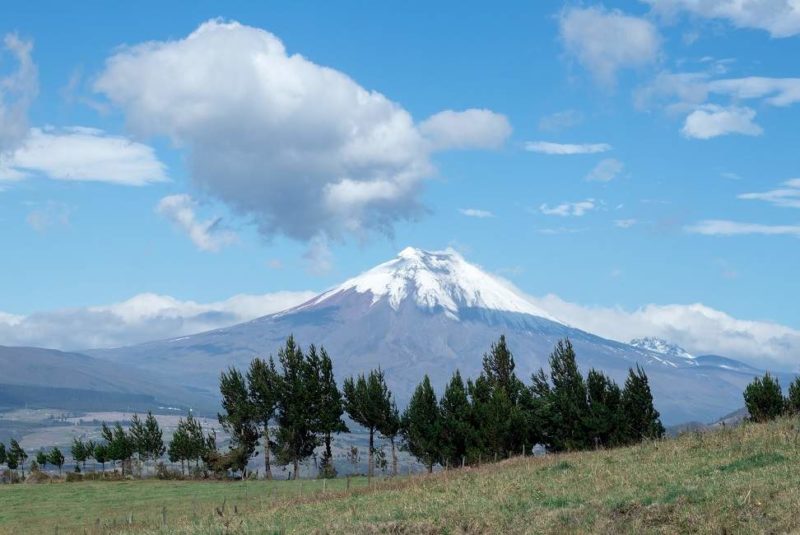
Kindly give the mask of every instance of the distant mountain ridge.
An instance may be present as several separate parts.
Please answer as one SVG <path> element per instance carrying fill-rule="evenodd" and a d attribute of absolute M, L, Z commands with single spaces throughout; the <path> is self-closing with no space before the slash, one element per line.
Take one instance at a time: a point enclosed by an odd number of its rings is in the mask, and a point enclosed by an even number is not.
<path fill-rule="evenodd" d="M 758 370 L 730 359 L 693 357 L 665 342 L 639 341 L 637 346 L 609 340 L 569 326 L 534 305 L 515 287 L 467 262 L 454 250 L 434 251 L 406 248 L 397 257 L 345 282 L 296 307 L 233 326 L 194 335 L 119 348 L 87 351 L 93 356 L 156 373 L 178 385 L 215 392 L 220 371 L 230 365 L 245 367 L 254 356 L 274 353 L 290 333 L 303 345 L 324 345 L 333 358 L 338 379 L 381 366 L 401 405 L 426 373 L 440 392 L 455 368 L 470 378 L 480 374 L 482 354 L 504 333 L 516 358 L 518 376 L 527 381 L 539 367 L 547 367 L 547 359 L 556 341 L 569 336 L 575 347 L 583 374 L 596 367 L 623 383 L 629 368 L 641 363 L 650 378 L 656 402 L 666 424 L 696 420 L 709 422 L 742 406 L 742 390 Z"/>

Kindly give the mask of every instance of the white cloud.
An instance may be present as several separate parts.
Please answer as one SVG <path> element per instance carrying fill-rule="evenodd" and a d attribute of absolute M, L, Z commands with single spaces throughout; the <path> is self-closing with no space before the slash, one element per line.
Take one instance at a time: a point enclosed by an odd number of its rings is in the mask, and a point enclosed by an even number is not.
<path fill-rule="evenodd" d="M 32 59 L 33 44 L 29 41 L 24 41 L 14 34 L 8 34 L 4 37 L 3 48 L 14 56 L 18 64 L 17 70 L 5 76 L 0 78 L 0 156 L 7 151 L 15 149 L 20 142 L 24 139 L 28 131 L 28 108 L 38 92 L 38 71 Z M 0 61 L 3 56 L 0 52 Z M 0 170 L 3 165 L 0 161 Z"/>
<path fill-rule="evenodd" d="M 419 126 L 419 130 L 430 142 L 436 150 L 454 149 L 484 148 L 489 149 L 501 147 L 511 134 L 512 128 L 507 118 L 503 115 L 484 109 L 471 109 L 459 112 L 450 110 L 440 112 L 423 121 Z"/>
<path fill-rule="evenodd" d="M 464 215 L 469 217 L 480 218 L 491 218 L 495 215 L 490 211 L 480 209 L 470 208 L 464 209 L 459 209 L 459 212 Z"/>
<path fill-rule="evenodd" d="M 124 346 L 152 340 L 183 336 L 236 324 L 298 305 L 314 296 L 314 292 L 279 292 L 261 295 L 237 295 L 223 301 L 208 303 L 199 303 L 192 301 L 181 301 L 169 296 L 147 293 L 137 295 L 123 302 L 108 305 L 40 312 L 25 316 L 0 313 L 0 344 L 15 346 L 25 345 L 74 350 Z"/>
<path fill-rule="evenodd" d="M 800 351 L 800 330 L 772 322 L 737 319 L 725 313 L 699 303 L 684 305 L 679 304 L 663 305 L 650 304 L 629 312 L 619 307 L 603 307 L 585 306 L 565 301 L 554 294 L 540 298 L 530 297 L 536 305 L 573 326 L 598 335 L 626 343 L 635 337 L 652 336 L 663 338 L 679 345 L 696 355 L 715 354 L 743 360 L 756 366 L 798 370 L 797 355 Z"/>
<path fill-rule="evenodd" d="M 119 50 L 108 59 L 93 88 L 123 110 L 129 127 L 140 135 L 165 135 L 188 151 L 188 163 L 194 185 L 226 203 L 233 211 L 255 221 L 264 237 L 282 234 L 305 242 L 315 237 L 339 239 L 350 233 L 362 238 L 371 231 L 391 233 L 396 221 L 415 218 L 423 211 L 418 198 L 423 179 L 432 174 L 433 141 L 443 144 L 439 149 L 494 144 L 509 132 L 505 118 L 482 109 L 434 116 L 427 127 L 439 140 L 427 139 L 407 111 L 378 92 L 366 89 L 342 72 L 316 64 L 298 54 L 289 54 L 278 37 L 262 29 L 211 19 L 188 36 L 179 40 L 149 42 Z M 468 130 L 462 137 L 452 130 L 455 125 Z"/>
<path fill-rule="evenodd" d="M 608 158 L 600 161 L 586 176 L 586 180 L 593 181 L 607 182 L 612 180 L 618 176 L 624 169 L 624 163 L 614 158 Z"/>
<path fill-rule="evenodd" d="M 756 113 L 752 108 L 733 106 L 725 107 L 709 104 L 700 107 L 687 116 L 682 131 L 683 135 L 689 138 L 702 139 L 708 139 L 724 135 L 735 134 L 758 136 L 763 133 L 763 129 L 754 122 Z"/>
<path fill-rule="evenodd" d="M 773 37 L 781 38 L 793 36 L 800 33 L 800 4 L 795 0 L 643 0 L 651 5 L 656 11 L 670 15 L 681 10 L 686 11 L 695 16 L 712 19 L 725 19 L 737 28 L 751 28 L 765 30 Z"/>
<path fill-rule="evenodd" d="M 596 208 L 596 205 L 594 199 L 587 199 L 587 200 L 576 202 L 567 202 L 551 207 L 546 204 L 540 205 L 539 210 L 542 214 L 564 217 L 574 216 L 579 217 Z"/>
<path fill-rule="evenodd" d="M 627 229 L 632 227 L 637 224 L 637 220 L 635 219 L 620 219 L 614 221 L 615 226 L 619 228 Z"/>
<path fill-rule="evenodd" d="M 560 17 L 560 35 L 566 51 L 577 59 L 593 76 L 598 83 L 607 86 L 614 86 L 618 70 L 626 68 L 640 68 L 653 63 L 658 59 L 660 48 L 661 38 L 655 26 L 647 20 L 626 15 L 617 10 L 607 10 L 601 7 L 578 8 L 574 7 L 563 11 Z"/>
<path fill-rule="evenodd" d="M 714 236 L 760 235 L 786 235 L 800 237 L 800 225 L 774 225 L 751 223 L 745 223 L 727 220 L 704 220 L 685 228 L 690 233 Z"/>
<path fill-rule="evenodd" d="M 42 233 L 56 227 L 69 226 L 72 209 L 67 205 L 61 202 L 49 201 L 41 205 L 34 207 L 28 214 L 26 218 L 28 225 L 36 231 Z"/>
<path fill-rule="evenodd" d="M 204 221 L 198 221 L 196 212 L 197 203 L 187 194 L 177 194 L 162 198 L 156 208 L 157 213 L 165 217 L 186 233 L 194 244 L 201 250 L 215 252 L 226 246 L 236 242 L 238 238 L 235 233 L 221 226 L 221 221 L 219 217 Z"/>
<path fill-rule="evenodd" d="M 539 119 L 538 128 L 543 131 L 552 132 L 559 132 L 578 125 L 583 121 L 583 114 L 579 111 L 571 109 L 553 113 Z"/>
<path fill-rule="evenodd" d="M 167 180 L 164 164 L 159 161 L 152 147 L 118 136 L 109 135 L 100 130 L 82 127 L 72 127 L 63 129 L 49 128 L 45 129 L 33 128 L 18 148 L 4 157 L 0 157 L 0 179 L 18 179 L 39 175 L 57 180 L 80 181 L 97 181 L 123 185 L 138 186 Z"/>
<path fill-rule="evenodd" d="M 540 141 L 525 143 L 525 150 L 532 152 L 554 155 L 563 155 L 592 154 L 606 152 L 612 149 L 611 145 L 604 143 L 578 144 L 568 144 Z"/>
<path fill-rule="evenodd" d="M 776 206 L 783 207 L 800 208 L 800 177 L 783 182 L 783 187 L 765 192 L 757 193 L 750 193 L 740 194 L 737 198 L 745 200 L 759 200 L 768 202 Z"/>

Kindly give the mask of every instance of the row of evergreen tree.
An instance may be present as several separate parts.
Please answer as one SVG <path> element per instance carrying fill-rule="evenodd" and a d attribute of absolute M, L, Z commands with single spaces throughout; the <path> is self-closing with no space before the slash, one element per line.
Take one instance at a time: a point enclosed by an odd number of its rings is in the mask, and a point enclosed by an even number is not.
<path fill-rule="evenodd" d="M 312 455 L 318 446 L 324 445 L 320 466 L 321 477 L 335 477 L 330 443 L 334 434 L 347 431 L 344 414 L 367 430 L 369 438 L 368 476 L 374 473 L 375 436 L 385 437 L 392 447 L 392 474 L 397 473 L 397 447 L 404 447 L 431 470 L 435 464 L 449 465 L 470 464 L 526 451 L 539 444 L 556 451 L 618 446 L 663 436 L 664 430 L 654 405 L 646 373 L 639 367 L 630 370 L 623 389 L 600 371 L 591 370 L 585 379 L 579 372 L 573 347 L 569 340 L 559 341 L 551 355 L 549 376 L 541 369 L 527 385 L 516 376 L 513 356 L 503 335 L 483 357 L 483 371 L 477 379 L 465 382 L 457 370 L 439 399 L 426 375 L 415 391 L 405 411 L 400 415 L 381 369 L 344 380 L 342 391 L 338 390 L 328 352 L 312 345 L 305 353 L 291 336 L 278 353 L 278 366 L 273 358 L 253 360 L 246 374 L 232 367 L 221 375 L 220 386 L 224 411 L 218 419 L 231 437 L 231 447 L 223 457 L 231 469 L 244 470 L 261 441 L 267 478 L 271 477 L 270 460 L 273 454 L 280 465 L 292 465 L 294 477 L 298 476 L 299 464 Z"/>

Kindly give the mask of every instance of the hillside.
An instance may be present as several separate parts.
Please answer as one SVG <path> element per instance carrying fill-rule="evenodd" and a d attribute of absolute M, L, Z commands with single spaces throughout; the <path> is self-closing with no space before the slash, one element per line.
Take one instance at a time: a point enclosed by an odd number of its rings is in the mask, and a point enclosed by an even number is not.
<path fill-rule="evenodd" d="M 217 396 L 215 391 L 206 392 L 184 388 L 170 383 L 159 376 L 157 372 L 142 371 L 122 363 L 113 363 L 78 353 L 38 348 L 0 346 L 0 410 L 18 407 L 43 407 L 73 410 L 155 409 L 160 405 L 170 405 L 211 411 L 216 408 Z"/>
<path fill-rule="evenodd" d="M 12 533 L 24 525 L 27 532 L 52 533 L 57 522 L 65 533 L 91 529 L 99 518 L 103 527 L 119 526 L 114 532 L 153 533 L 490 533 L 765 533 L 793 532 L 800 529 L 800 481 L 795 477 L 800 455 L 797 447 L 799 419 L 793 418 L 766 424 L 748 424 L 707 433 L 690 433 L 677 438 L 615 450 L 510 459 L 499 463 L 432 475 L 379 481 L 371 491 L 364 488 L 364 479 L 354 480 L 349 492 L 343 479 L 327 482 L 326 493 L 320 480 L 231 483 L 141 481 L 94 483 L 0 486 L 0 532 Z M 119 528 L 131 517 L 132 525 Z M 166 516 L 167 527 L 160 526 Z"/>

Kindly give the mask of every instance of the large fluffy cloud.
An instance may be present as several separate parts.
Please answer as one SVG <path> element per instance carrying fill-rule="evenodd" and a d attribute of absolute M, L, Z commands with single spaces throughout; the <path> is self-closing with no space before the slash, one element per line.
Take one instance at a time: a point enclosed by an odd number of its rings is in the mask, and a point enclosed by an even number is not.
<path fill-rule="evenodd" d="M 7 151 L 15 148 L 27 134 L 28 128 L 28 109 L 38 90 L 38 80 L 37 69 L 32 59 L 32 42 L 21 40 L 16 34 L 9 34 L 4 37 L 3 48 L 17 60 L 17 69 L 4 76 L 0 75 L 0 155 Z M 3 50 L 0 50 L 0 62 L 3 58 Z"/>
<path fill-rule="evenodd" d="M 228 204 L 236 212 L 254 220 L 265 237 L 283 234 L 303 241 L 320 236 L 337 238 L 347 233 L 361 235 L 374 230 L 390 232 L 396 221 L 415 217 L 419 212 L 418 194 L 422 180 L 432 172 L 430 152 L 440 149 L 498 145 L 509 133 L 506 119 L 485 110 L 447 111 L 418 126 L 407 111 L 378 92 L 367 90 L 341 72 L 314 63 L 298 54 L 289 54 L 277 36 L 253 27 L 213 20 L 205 23 L 185 39 L 145 43 L 117 51 L 108 61 L 93 87 L 124 111 L 130 129 L 143 136 L 165 135 L 188 151 L 193 184 Z"/>
<path fill-rule="evenodd" d="M 0 180 L 16 180 L 31 176 L 39 175 L 58 180 L 81 181 L 98 181 L 124 185 L 137 186 L 166 180 L 166 167 L 157 157 L 152 147 L 120 136 L 110 135 L 94 128 L 73 127 L 64 129 L 47 128 L 43 129 L 35 128 L 31 129 L 18 147 L 4 156 L 0 155 Z"/>
<path fill-rule="evenodd" d="M 573 8 L 565 9 L 560 18 L 560 35 L 566 51 L 587 69 L 599 83 L 608 86 L 614 86 L 617 72 L 624 68 L 639 68 L 655 62 L 659 55 L 661 39 L 656 27 L 647 20 L 624 14 L 617 10 L 607 10 L 601 7 Z"/>
<path fill-rule="evenodd" d="M 169 296 L 148 293 L 138 295 L 126 301 L 109 305 L 35 313 L 27 316 L 14 315 L 0 312 L 0 345 L 26 345 L 64 349 L 79 349 L 123 346 L 152 340 L 186 335 L 235 324 L 297 305 L 313 297 L 314 292 L 278 292 L 264 295 L 238 295 L 223 301 L 211 303 L 199 303 L 192 301 L 181 301 Z"/>
<path fill-rule="evenodd" d="M 664 13 L 671 13 L 684 10 L 696 16 L 706 18 L 727 20 L 736 27 L 761 29 L 769 32 L 771 36 L 780 38 L 793 36 L 800 33 L 800 4 L 795 0 L 642 0 L 652 5 L 655 10 Z"/>

